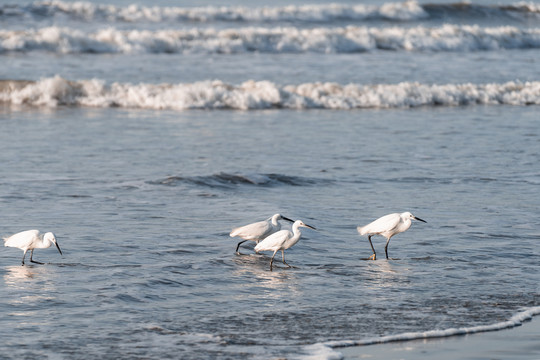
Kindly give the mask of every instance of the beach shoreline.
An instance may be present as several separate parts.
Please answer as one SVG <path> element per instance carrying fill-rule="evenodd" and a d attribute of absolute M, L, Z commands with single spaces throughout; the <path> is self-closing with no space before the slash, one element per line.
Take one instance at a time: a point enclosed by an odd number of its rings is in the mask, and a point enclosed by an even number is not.
<path fill-rule="evenodd" d="M 340 352 L 345 360 L 368 359 L 383 359 L 387 360 L 396 359 L 404 360 L 423 359 L 433 359 L 442 360 L 461 359 L 488 360 L 499 359 L 509 360 L 540 359 L 540 319 L 538 317 L 523 322 L 521 326 L 495 331 L 490 331 L 472 334 L 449 336 L 451 337 L 412 340 L 408 341 L 399 341 L 381 344 L 335 348 L 335 352 Z"/>

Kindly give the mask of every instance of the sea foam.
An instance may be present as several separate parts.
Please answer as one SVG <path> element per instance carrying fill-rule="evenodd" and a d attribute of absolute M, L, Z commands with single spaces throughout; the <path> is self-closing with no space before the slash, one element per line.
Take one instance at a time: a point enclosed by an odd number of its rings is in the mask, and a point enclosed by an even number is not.
<path fill-rule="evenodd" d="M 219 30 L 211 28 L 195 28 L 184 30 L 120 30 L 110 27 L 91 32 L 85 32 L 77 29 L 55 26 L 21 31 L 7 30 L 0 30 L 0 52 L 20 52 L 43 51 L 55 53 L 90 53 L 97 54 L 120 53 L 175 53 L 186 54 L 193 53 L 224 54 L 257 52 L 264 53 L 355 53 L 379 50 L 418 51 L 444 52 L 451 51 L 483 51 L 487 50 L 540 48 L 540 28 L 524 29 L 510 26 L 490 27 L 451 25 L 445 25 L 438 27 L 389 27 L 383 28 L 358 26 L 336 27 L 324 27 L 304 29 L 295 27 L 249 27 Z"/>
<path fill-rule="evenodd" d="M 113 107 L 147 109 L 168 109 L 173 110 L 206 109 L 214 110 L 221 109 L 251 110 L 264 109 L 334 109 L 389 108 L 408 108 L 425 106 L 496 105 L 540 105 L 540 82 L 513 82 L 489 84 L 474 84 L 470 83 L 434 85 L 411 82 L 405 82 L 397 84 L 377 84 L 373 85 L 325 83 L 318 82 L 293 85 L 279 85 L 269 81 L 247 81 L 237 85 L 216 80 L 191 83 L 166 84 L 144 84 L 116 83 L 108 84 L 99 79 L 72 81 L 57 76 L 52 78 L 46 78 L 36 82 L 8 80 L 0 81 L 0 103 L 11 105 L 23 105 L 53 107 L 62 106 L 78 106 L 104 108 Z"/>
<path fill-rule="evenodd" d="M 78 1 L 73 2 L 57 1 L 39 1 L 25 5 L 12 4 L 0 6 L 0 19 L 10 19 L 31 18 L 35 20 L 57 19 L 62 21 L 66 18 L 79 21 L 94 22 L 126 22 L 130 23 L 143 22 L 151 23 L 174 22 L 178 23 L 187 22 L 272 22 L 296 22 L 327 23 L 343 21 L 355 22 L 360 21 L 419 21 L 429 18 L 445 18 L 452 17 L 461 18 L 466 17 L 498 19 L 496 18 L 507 18 L 528 20 L 540 14 L 540 5 L 530 2 L 520 2 L 502 5 L 484 5 L 467 2 L 432 3 L 420 4 L 416 1 L 389 2 L 378 5 L 356 4 L 341 4 L 337 3 L 323 4 L 254 7 L 238 6 L 174 7 L 143 6 L 135 5 L 118 6 Z"/>
<path fill-rule="evenodd" d="M 535 316 L 540 314 L 540 306 L 527 309 L 512 316 L 509 320 L 487 325 L 457 328 L 452 328 L 440 330 L 432 330 L 421 332 L 410 332 L 393 335 L 378 337 L 367 338 L 358 340 L 340 340 L 314 344 L 304 348 L 306 355 L 301 358 L 305 360 L 310 359 L 340 359 L 344 357 L 335 349 L 354 346 L 364 346 L 403 341 L 440 338 L 463 335 L 502 330 L 520 326 L 526 321 L 530 320 Z"/>
<path fill-rule="evenodd" d="M 85 2 L 46 1 L 48 2 L 35 2 L 27 6 L 7 5 L 0 7 L 0 16 L 7 17 L 26 17 L 31 16 L 37 19 L 42 18 L 67 17 L 87 21 L 128 22 L 205 22 L 216 21 L 239 22 L 297 21 L 311 22 L 329 22 L 339 20 L 390 20 L 403 21 L 423 19 L 429 16 L 416 1 L 386 3 L 380 6 L 364 5 L 331 4 L 272 7 L 213 6 L 199 7 L 146 7 L 133 4 L 123 7 Z"/>

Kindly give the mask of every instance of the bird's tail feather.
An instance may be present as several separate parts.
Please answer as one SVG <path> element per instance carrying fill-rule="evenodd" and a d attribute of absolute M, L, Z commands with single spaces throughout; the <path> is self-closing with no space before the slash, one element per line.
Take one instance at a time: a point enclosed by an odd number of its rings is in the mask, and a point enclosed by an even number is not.
<path fill-rule="evenodd" d="M 365 227 L 358 226 L 357 228 L 357 232 L 358 231 L 360 235 L 364 235 L 368 232 L 365 229 Z"/>

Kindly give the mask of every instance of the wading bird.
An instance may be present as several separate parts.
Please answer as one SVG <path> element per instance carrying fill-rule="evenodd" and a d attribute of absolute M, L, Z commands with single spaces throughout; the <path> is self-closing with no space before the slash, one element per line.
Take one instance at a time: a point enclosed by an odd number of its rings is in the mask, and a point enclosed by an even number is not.
<path fill-rule="evenodd" d="M 239 246 L 243 243 L 249 240 L 258 242 L 281 229 L 281 225 L 277 220 L 285 220 L 293 223 L 294 221 L 279 214 L 276 214 L 266 220 L 257 222 L 243 226 L 235 228 L 230 232 L 230 237 L 239 237 L 245 240 L 239 242 L 236 249 L 236 253 L 239 253 Z"/>
<path fill-rule="evenodd" d="M 55 236 L 52 232 L 48 232 L 44 234 L 40 234 L 39 230 L 29 230 L 27 231 L 23 231 L 6 238 L 4 238 L 5 246 L 10 247 L 15 247 L 20 249 L 24 251 L 22 261 L 22 265 L 26 264 L 24 261 L 27 250 L 31 250 L 30 261 L 39 264 L 44 264 L 32 259 L 34 249 L 39 248 L 47 248 L 54 244 L 62 256 L 62 252 L 58 244 Z"/>
<path fill-rule="evenodd" d="M 281 250 L 282 254 L 283 263 L 289 267 L 292 267 L 285 262 L 284 251 L 294 245 L 300 240 L 301 234 L 299 227 L 305 227 L 310 228 L 316 230 L 314 227 L 307 225 L 300 220 L 294 222 L 292 227 L 292 231 L 288 230 L 282 230 L 275 233 L 269 236 L 255 246 L 255 252 L 264 251 L 274 251 L 270 263 L 270 272 L 273 268 L 273 261 L 275 256 L 277 252 Z"/>
<path fill-rule="evenodd" d="M 386 259 L 389 259 L 388 254 L 388 245 L 392 237 L 397 234 L 405 231 L 409 229 L 411 225 L 411 220 L 417 220 L 426 223 L 426 221 L 416 217 L 409 212 L 400 213 L 395 213 L 386 215 L 362 227 L 356 227 L 360 235 L 368 235 L 368 239 L 370 243 L 373 253 L 369 258 L 376 261 L 376 253 L 372 243 L 371 238 L 374 235 L 380 235 L 386 238 L 387 240 L 385 248 Z"/>

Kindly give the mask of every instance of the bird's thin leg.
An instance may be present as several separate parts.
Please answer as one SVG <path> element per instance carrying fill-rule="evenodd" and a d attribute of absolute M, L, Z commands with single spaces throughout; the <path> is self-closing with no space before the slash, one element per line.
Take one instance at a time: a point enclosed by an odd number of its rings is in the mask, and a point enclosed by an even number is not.
<path fill-rule="evenodd" d="M 25 250 L 23 254 L 22 262 L 22 266 L 26 265 L 25 264 L 24 260 L 26 255 L 27 250 Z"/>
<path fill-rule="evenodd" d="M 270 266 L 270 271 L 274 270 L 273 269 L 273 264 L 274 258 L 278 250 L 276 250 L 273 254 L 273 255 L 271 259 Z"/>
<path fill-rule="evenodd" d="M 282 251 L 282 260 L 285 265 L 287 265 L 290 269 L 292 266 L 285 262 L 284 251 L 283 249 Z"/>
<path fill-rule="evenodd" d="M 386 243 L 385 248 L 386 259 L 389 259 L 388 254 L 388 245 L 390 241 L 390 238 L 388 238 Z"/>
<path fill-rule="evenodd" d="M 236 253 L 239 253 L 239 248 L 241 244 L 247 241 L 248 240 L 242 240 L 244 241 L 239 242 L 236 249 Z"/>
<path fill-rule="evenodd" d="M 35 263 L 43 265 L 44 263 L 36 261 L 35 261 L 32 259 L 33 255 L 33 253 L 34 249 L 31 250 L 30 261 L 33 263 Z"/>
<path fill-rule="evenodd" d="M 370 257 L 369 259 L 374 260 L 376 260 L 376 253 L 373 245 L 371 239 L 372 235 L 368 235 L 368 239 L 370 243 L 373 253 Z"/>

